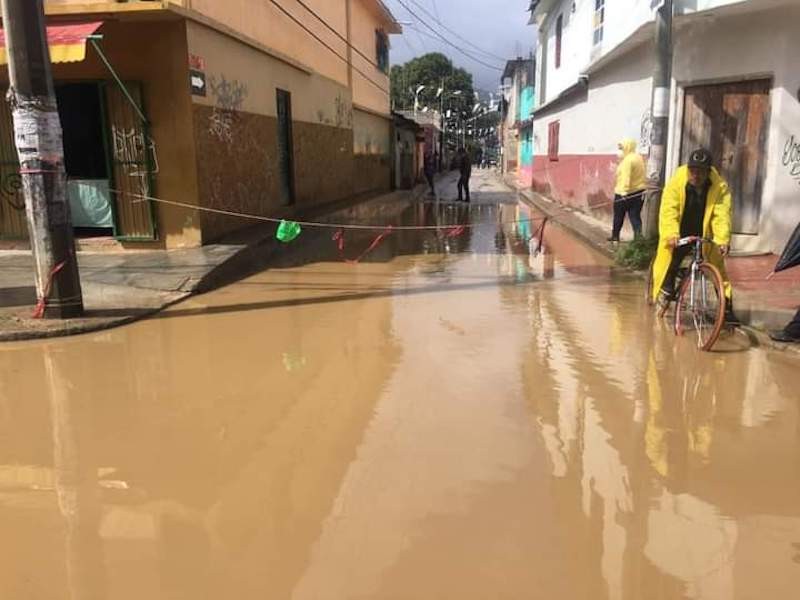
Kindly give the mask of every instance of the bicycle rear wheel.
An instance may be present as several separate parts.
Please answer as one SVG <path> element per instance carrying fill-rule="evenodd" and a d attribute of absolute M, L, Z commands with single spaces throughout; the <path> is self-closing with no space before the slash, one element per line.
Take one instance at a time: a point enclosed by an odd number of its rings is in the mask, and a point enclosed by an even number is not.
<path fill-rule="evenodd" d="M 697 266 L 696 270 L 690 272 L 684 280 L 681 287 L 676 307 L 675 322 L 675 327 L 677 335 L 683 335 L 687 333 L 694 333 L 698 348 L 704 351 L 709 351 L 717 340 L 723 327 L 726 303 L 722 279 L 718 270 L 712 265 L 705 263 Z"/>

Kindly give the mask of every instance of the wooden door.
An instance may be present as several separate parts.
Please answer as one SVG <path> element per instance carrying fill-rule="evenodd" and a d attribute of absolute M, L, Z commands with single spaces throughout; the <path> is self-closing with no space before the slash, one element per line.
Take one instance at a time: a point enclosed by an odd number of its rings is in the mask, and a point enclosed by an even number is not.
<path fill-rule="evenodd" d="M 294 204 L 295 196 L 294 185 L 292 126 L 291 93 L 283 90 L 277 90 L 277 112 L 278 122 L 277 126 L 278 132 L 278 162 L 280 182 L 280 189 L 282 204 L 286 206 Z"/>
<path fill-rule="evenodd" d="M 734 207 L 733 232 L 739 234 L 758 234 L 766 163 L 766 153 L 770 114 L 770 92 L 772 85 L 771 80 L 757 80 L 744 82 L 686 87 L 681 147 L 681 163 L 685 164 L 692 150 L 702 146 L 709 149 L 714 157 L 716 165 L 731 187 Z"/>
<path fill-rule="evenodd" d="M 11 110 L 9 105 L 5 98 L 6 90 L 0 90 L 0 136 L 0 239 L 24 239 L 28 237 L 28 229 L 25 202 L 22 190 L 22 182 L 19 163 L 15 141 Z"/>
<path fill-rule="evenodd" d="M 140 85 L 133 83 L 125 84 L 132 98 L 127 98 L 118 85 L 109 84 L 105 86 L 106 111 L 110 142 L 113 176 L 112 180 L 117 238 L 128 241 L 145 241 L 157 239 L 154 204 L 150 199 L 155 193 L 153 182 L 154 174 L 159 171 L 155 145 L 150 135 L 148 125 L 144 123 L 133 105 L 131 99 L 142 107 L 142 95 Z"/>

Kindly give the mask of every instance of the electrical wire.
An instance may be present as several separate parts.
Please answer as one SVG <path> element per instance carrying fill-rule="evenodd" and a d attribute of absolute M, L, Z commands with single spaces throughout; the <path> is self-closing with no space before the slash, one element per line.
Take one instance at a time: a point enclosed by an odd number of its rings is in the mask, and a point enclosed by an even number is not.
<path fill-rule="evenodd" d="M 481 48 L 462 36 L 442 22 L 440 18 L 432 14 L 417 0 L 409 0 L 415 5 L 432 20 L 443 29 L 451 34 L 461 41 L 479 52 L 489 58 L 499 60 L 504 62 L 508 59 L 497 55 L 496 55 Z M 433 0 L 434 4 L 435 7 L 435 0 Z"/>
<path fill-rule="evenodd" d="M 452 47 L 468 58 L 479 64 L 488 68 L 502 72 L 505 69 L 494 65 L 490 64 L 464 50 L 446 38 L 439 32 L 430 25 L 402 0 L 396 0 L 402 6 L 420 23 L 432 32 L 439 40 Z"/>
<path fill-rule="evenodd" d="M 137 204 L 145 202 L 152 202 L 184 208 L 192 210 L 251 220 L 277 224 L 289 219 L 284 219 L 209 207 L 202 206 L 119 190 L 109 189 L 113 193 L 136 199 L 131 204 Z M 403 225 L 369 224 L 329 223 L 309 221 L 291 221 L 303 227 L 312 228 L 370 231 L 390 229 L 394 231 L 436 231 L 451 228 L 457 225 Z M 481 227 L 483 223 L 469 223 L 458 226 L 471 229 Z M 518 220 L 512 221 L 501 221 L 497 224 L 516 224 Z M 463 206 L 463 203 L 440 203 L 440 205 L 454 205 Z M 528 220 L 534 222 L 547 217 L 536 217 Z"/>
<path fill-rule="evenodd" d="M 343 56 L 331 46 L 323 40 L 296 17 L 275 0 L 269 0 L 273 5 L 310 35 L 326 48 L 352 68 L 369 82 L 386 94 L 390 94 L 390 91 L 375 81 L 354 65 L 347 57 Z"/>
<path fill-rule="evenodd" d="M 295 1 L 342 41 L 372 66 L 376 68 L 380 69 L 380 66 L 353 44 L 336 29 L 332 26 L 313 9 L 306 4 L 303 0 L 295 0 Z"/>

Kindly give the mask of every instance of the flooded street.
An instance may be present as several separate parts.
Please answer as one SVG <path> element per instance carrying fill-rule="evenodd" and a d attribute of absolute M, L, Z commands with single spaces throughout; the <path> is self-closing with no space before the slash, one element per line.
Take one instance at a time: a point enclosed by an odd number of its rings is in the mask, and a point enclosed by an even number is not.
<path fill-rule="evenodd" d="M 395 232 L 355 266 L 343 262 L 330 233 L 302 236 L 278 256 L 276 267 L 126 328 L 61 340 L 0 345 L 0 598 L 12 600 L 387 599 L 711 599 L 793 598 L 800 587 L 800 430 L 797 365 L 788 357 L 752 347 L 744 334 L 728 336 L 714 353 L 697 353 L 692 341 L 677 339 L 644 303 L 642 280 L 618 270 L 556 225 L 546 225 L 542 254 L 534 253 L 541 219 L 482 171 L 476 171 L 470 207 L 419 203 L 397 217 L 406 224 L 442 224 L 442 231 Z M 345 234 L 344 255 L 352 258 L 369 245 L 373 234 Z"/>

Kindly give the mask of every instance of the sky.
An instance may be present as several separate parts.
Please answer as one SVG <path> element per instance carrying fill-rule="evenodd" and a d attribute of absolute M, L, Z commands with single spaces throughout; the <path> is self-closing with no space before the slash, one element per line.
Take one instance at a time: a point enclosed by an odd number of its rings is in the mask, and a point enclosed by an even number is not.
<path fill-rule="evenodd" d="M 413 26 L 404 24 L 404 34 L 392 36 L 391 64 L 401 64 L 414 57 L 430 52 L 441 52 L 449 57 L 457 65 L 472 73 L 475 87 L 487 91 L 497 91 L 505 61 L 533 51 L 535 43 L 535 27 L 528 25 L 530 0 L 383 0 L 400 23 L 413 22 Z M 486 64 L 482 64 L 466 56 L 436 37 L 432 31 L 420 23 L 420 18 L 458 47 L 472 54 Z M 463 42 L 436 22 L 437 20 L 473 44 L 477 49 Z M 419 18 L 415 17 L 402 4 L 407 5 Z"/>

